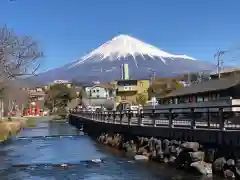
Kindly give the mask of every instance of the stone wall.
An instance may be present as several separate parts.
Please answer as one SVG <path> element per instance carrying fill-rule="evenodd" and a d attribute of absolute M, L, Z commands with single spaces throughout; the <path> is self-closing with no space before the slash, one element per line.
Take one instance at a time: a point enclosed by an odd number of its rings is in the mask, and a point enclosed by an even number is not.
<path fill-rule="evenodd" d="M 208 132 L 185 129 L 177 129 L 149 127 L 131 126 L 98 122 L 70 115 L 69 118 L 69 123 L 79 128 L 83 127 L 84 131 L 85 132 L 92 137 L 96 138 L 99 142 L 112 147 L 124 150 L 129 154 L 131 154 L 137 160 L 141 159 L 157 161 L 163 163 L 173 166 L 177 168 L 199 173 L 205 175 L 218 174 L 216 175 L 232 178 L 240 179 L 240 160 L 238 144 L 233 142 L 239 135 L 235 133 L 232 133 L 226 136 L 221 132 L 217 132 L 210 131 Z M 230 146 L 225 146 L 228 141 L 229 143 Z"/>

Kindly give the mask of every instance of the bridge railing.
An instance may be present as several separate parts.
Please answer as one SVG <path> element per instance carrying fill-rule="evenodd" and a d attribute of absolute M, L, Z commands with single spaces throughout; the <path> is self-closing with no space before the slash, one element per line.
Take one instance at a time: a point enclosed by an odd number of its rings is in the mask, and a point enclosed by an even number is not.
<path fill-rule="evenodd" d="M 118 112 L 120 111 L 107 111 L 97 112 L 77 110 L 72 111 L 71 113 L 91 120 L 106 123 L 110 123 L 127 125 L 132 126 L 152 126 L 156 127 L 177 128 L 202 129 L 207 129 L 230 130 L 240 130 L 240 105 L 233 105 L 229 106 L 208 107 L 180 108 L 172 108 L 140 110 L 133 110 Z"/>

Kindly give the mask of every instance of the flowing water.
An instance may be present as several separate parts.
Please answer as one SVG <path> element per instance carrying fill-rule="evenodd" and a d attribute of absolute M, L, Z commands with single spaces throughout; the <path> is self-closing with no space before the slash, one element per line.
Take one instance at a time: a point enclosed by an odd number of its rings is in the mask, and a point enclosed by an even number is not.
<path fill-rule="evenodd" d="M 169 167 L 158 164 L 143 162 L 137 162 L 127 157 L 119 151 L 109 148 L 103 147 L 99 145 L 86 135 L 81 134 L 72 127 L 65 122 L 48 122 L 38 121 L 35 127 L 24 129 L 20 135 L 15 139 L 0 145 L 0 180 L 83 180 L 137 180 L 141 179 L 152 180 L 178 180 L 205 179 L 207 178 L 190 175 L 186 173 L 169 168 Z"/>

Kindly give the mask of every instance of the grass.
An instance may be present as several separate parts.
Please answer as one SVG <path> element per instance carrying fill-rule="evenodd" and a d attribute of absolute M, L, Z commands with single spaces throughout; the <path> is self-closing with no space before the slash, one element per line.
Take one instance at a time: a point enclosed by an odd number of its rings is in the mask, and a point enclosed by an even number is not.
<path fill-rule="evenodd" d="M 5 141 L 9 138 L 13 136 L 16 136 L 21 130 L 25 125 L 25 120 L 21 119 L 23 120 L 6 121 L 5 119 L 5 121 L 1 121 L 0 124 L 0 142 Z"/>

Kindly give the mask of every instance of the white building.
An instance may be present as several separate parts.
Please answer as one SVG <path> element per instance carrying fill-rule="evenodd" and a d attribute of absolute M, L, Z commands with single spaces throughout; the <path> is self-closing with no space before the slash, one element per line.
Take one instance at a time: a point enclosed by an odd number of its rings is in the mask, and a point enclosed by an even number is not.
<path fill-rule="evenodd" d="M 82 101 L 85 105 L 86 106 L 100 106 L 105 104 L 108 100 L 113 100 L 113 102 L 116 94 L 114 86 L 115 88 L 115 86 L 111 84 L 97 84 L 93 86 L 92 87 L 88 86 L 84 88 L 86 93 L 86 97 L 82 99 Z"/>
<path fill-rule="evenodd" d="M 89 96 L 89 98 L 92 98 L 107 99 L 107 98 L 115 96 L 114 91 L 113 85 L 109 84 L 97 84 L 90 88 L 87 88 L 86 91 Z"/>

